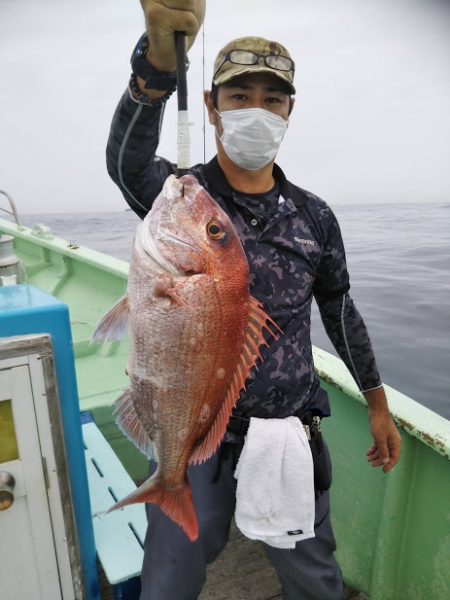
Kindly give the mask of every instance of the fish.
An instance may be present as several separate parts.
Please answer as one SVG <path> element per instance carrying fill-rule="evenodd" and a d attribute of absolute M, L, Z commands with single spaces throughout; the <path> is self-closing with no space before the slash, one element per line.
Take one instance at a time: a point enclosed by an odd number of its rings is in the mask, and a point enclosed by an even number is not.
<path fill-rule="evenodd" d="M 192 174 L 179 177 L 169 176 L 147 215 L 137 228 L 134 239 L 126 293 L 100 321 L 92 337 L 94 344 L 121 339 L 128 330 L 130 341 L 127 371 L 131 384 L 117 400 L 115 407 L 116 422 L 125 435 L 149 458 L 156 457 L 157 471 L 134 491 L 114 505 L 110 510 L 141 502 L 157 504 L 166 515 L 181 527 L 191 542 L 198 538 L 198 523 L 187 473 L 188 465 L 203 463 L 215 453 L 225 433 L 230 416 L 251 370 L 261 358 L 260 347 L 282 332 L 249 291 L 249 265 L 240 240 L 228 216 Z"/>

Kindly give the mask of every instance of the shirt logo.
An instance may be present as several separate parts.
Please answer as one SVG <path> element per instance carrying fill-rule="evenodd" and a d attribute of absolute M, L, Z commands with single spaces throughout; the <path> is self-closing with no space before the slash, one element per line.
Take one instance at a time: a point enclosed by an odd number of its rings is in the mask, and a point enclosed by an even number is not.
<path fill-rule="evenodd" d="M 287 534 L 290 535 L 290 536 L 303 534 L 303 530 L 299 529 L 295 530 L 289 531 L 287 531 Z"/>
<path fill-rule="evenodd" d="M 294 236 L 294 240 L 298 243 L 305 245 L 315 245 L 315 241 L 313 240 L 306 239 L 295 237 Z"/>

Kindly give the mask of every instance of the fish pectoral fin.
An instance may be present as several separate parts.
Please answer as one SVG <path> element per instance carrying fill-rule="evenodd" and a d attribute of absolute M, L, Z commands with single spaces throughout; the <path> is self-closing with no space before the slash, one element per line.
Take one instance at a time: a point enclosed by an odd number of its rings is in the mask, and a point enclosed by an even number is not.
<path fill-rule="evenodd" d="M 126 389 L 122 395 L 116 401 L 114 413 L 116 417 L 116 423 L 120 429 L 126 436 L 148 459 L 156 459 L 156 450 L 153 442 L 149 436 L 141 422 L 133 404 L 130 390 Z"/>
<path fill-rule="evenodd" d="M 126 333 L 129 311 L 128 300 L 128 296 L 124 294 L 102 318 L 98 324 L 91 338 L 91 343 L 99 343 L 115 341 L 122 339 Z"/>
<path fill-rule="evenodd" d="M 194 449 L 188 464 L 195 464 L 202 463 L 213 455 L 224 436 L 231 413 L 239 397 L 240 391 L 245 388 L 245 382 L 251 370 L 261 356 L 258 348 L 263 344 L 268 345 L 263 334 L 264 329 L 276 338 L 276 333 L 266 324 L 268 323 L 281 334 L 281 329 L 263 310 L 260 303 L 250 296 L 250 308 L 246 334 L 244 345 L 228 388 L 225 400 L 222 405 L 217 416 L 205 437 Z"/>
<path fill-rule="evenodd" d="M 161 509 L 169 518 L 180 526 L 191 542 L 194 542 L 198 537 L 198 523 L 193 500 L 191 488 L 187 480 L 183 485 L 175 489 L 166 489 L 163 484 L 159 476 L 155 474 L 134 491 L 114 505 L 107 511 L 108 513 L 119 508 L 136 503 L 150 503 L 157 504 Z"/>

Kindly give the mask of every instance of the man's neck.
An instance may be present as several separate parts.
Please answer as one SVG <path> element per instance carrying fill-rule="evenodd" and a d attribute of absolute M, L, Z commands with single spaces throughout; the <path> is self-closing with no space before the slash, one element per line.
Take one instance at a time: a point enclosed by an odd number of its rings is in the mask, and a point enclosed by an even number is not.
<path fill-rule="evenodd" d="M 226 178 L 228 183 L 234 190 L 248 194 L 256 194 L 268 192 L 273 188 L 275 182 L 272 174 L 273 168 L 273 162 L 269 163 L 268 165 L 257 171 L 251 171 L 243 169 L 231 161 L 225 153 L 222 148 L 218 148 L 217 156 L 219 164 Z"/>

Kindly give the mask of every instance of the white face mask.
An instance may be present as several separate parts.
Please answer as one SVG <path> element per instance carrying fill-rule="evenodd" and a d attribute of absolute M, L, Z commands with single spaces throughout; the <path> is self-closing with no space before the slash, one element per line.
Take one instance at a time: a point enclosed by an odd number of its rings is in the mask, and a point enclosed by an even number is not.
<path fill-rule="evenodd" d="M 226 154 L 236 165 L 247 170 L 259 170 L 268 164 L 275 158 L 287 127 L 288 122 L 281 117 L 261 108 L 250 108 L 220 112 L 216 110 L 221 118 L 223 133 L 219 138 Z"/>

